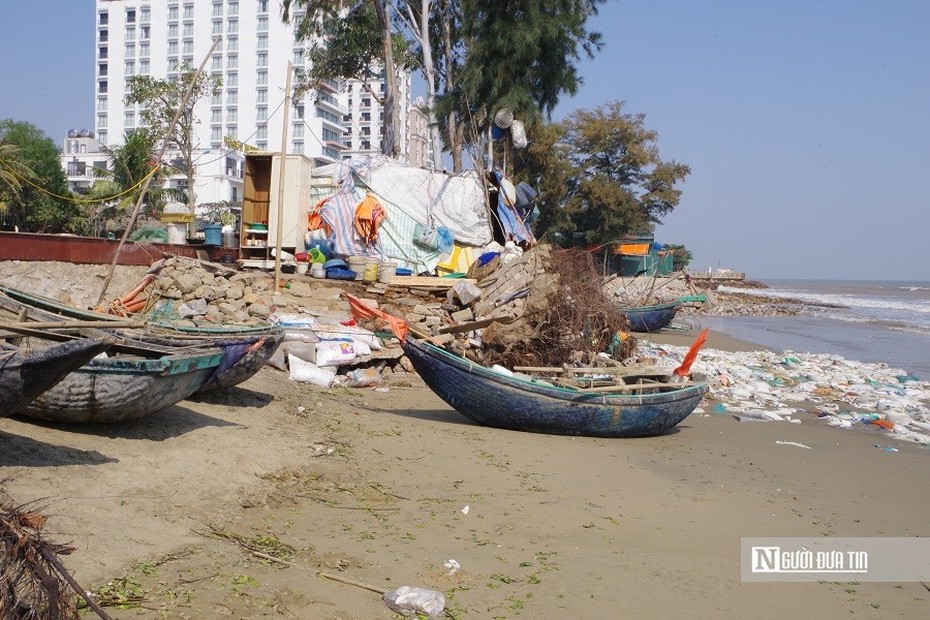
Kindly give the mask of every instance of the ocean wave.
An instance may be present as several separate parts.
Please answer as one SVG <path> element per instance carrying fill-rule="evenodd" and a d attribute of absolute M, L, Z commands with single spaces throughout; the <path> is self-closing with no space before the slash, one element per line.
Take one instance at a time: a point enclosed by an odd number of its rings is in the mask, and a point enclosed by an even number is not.
<path fill-rule="evenodd" d="M 717 291 L 724 293 L 736 293 L 759 297 L 765 297 L 788 300 L 794 300 L 813 305 L 887 311 L 896 311 L 930 316 L 930 302 L 924 300 L 916 301 L 882 298 L 870 298 L 843 294 L 815 293 L 785 289 L 746 289 L 734 287 L 720 286 Z"/>
<path fill-rule="evenodd" d="M 898 288 L 901 290 L 905 290 L 910 292 L 923 291 L 930 291 L 930 287 L 916 286 L 906 286 Z"/>

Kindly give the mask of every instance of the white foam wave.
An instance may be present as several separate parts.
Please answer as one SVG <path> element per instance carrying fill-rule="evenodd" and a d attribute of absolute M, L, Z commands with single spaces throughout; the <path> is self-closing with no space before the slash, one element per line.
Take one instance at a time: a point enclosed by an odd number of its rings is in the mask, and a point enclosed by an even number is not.
<path fill-rule="evenodd" d="M 796 300 L 814 305 L 824 305 L 863 309 L 872 309 L 884 311 L 891 310 L 930 315 L 930 302 L 926 301 L 917 302 L 882 298 L 870 298 L 840 294 L 814 293 L 784 289 L 746 289 L 733 287 L 721 286 L 718 290 L 724 293 L 737 293 L 760 297 L 768 297 L 787 300 Z"/>

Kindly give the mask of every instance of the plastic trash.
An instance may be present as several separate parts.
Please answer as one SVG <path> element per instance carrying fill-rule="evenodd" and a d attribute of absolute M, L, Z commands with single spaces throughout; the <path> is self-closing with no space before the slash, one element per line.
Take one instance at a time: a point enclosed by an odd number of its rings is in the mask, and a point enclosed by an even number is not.
<path fill-rule="evenodd" d="M 443 563 L 444 568 L 450 569 L 446 576 L 451 576 L 455 574 L 461 567 L 459 562 L 454 559 L 450 559 Z"/>
<path fill-rule="evenodd" d="M 878 448 L 886 452 L 896 452 L 900 451 L 896 448 L 891 446 L 883 446 L 879 444 L 874 444 L 874 447 Z"/>
<path fill-rule="evenodd" d="M 293 355 L 288 355 L 288 361 L 290 372 L 290 379 L 295 381 L 304 382 L 323 387 L 330 387 L 336 375 L 335 371 L 329 369 L 321 368 L 310 362 L 305 361 Z"/>
<path fill-rule="evenodd" d="M 775 440 L 775 444 L 780 445 L 785 445 L 797 447 L 805 449 L 812 449 L 810 446 L 796 442 L 792 441 Z"/>
<path fill-rule="evenodd" d="M 374 368 L 360 368 L 347 373 L 346 385 L 349 387 L 365 387 L 380 384 L 382 380 L 382 376 L 378 369 Z"/>
<path fill-rule="evenodd" d="M 409 617 L 417 615 L 425 615 L 432 619 L 440 617 L 445 607 L 445 599 L 443 594 L 436 590 L 407 586 L 402 586 L 394 590 L 384 593 L 383 598 L 386 605 L 393 611 L 405 617 Z"/>

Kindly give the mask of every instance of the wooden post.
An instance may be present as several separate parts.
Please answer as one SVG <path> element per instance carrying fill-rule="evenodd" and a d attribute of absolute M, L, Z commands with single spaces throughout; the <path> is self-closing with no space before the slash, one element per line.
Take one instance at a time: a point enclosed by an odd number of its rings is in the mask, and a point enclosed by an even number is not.
<path fill-rule="evenodd" d="M 159 165 L 167 150 L 175 127 L 193 91 L 198 78 L 203 71 L 213 52 L 222 37 L 217 35 L 214 39 L 210 49 L 204 57 L 196 73 L 179 104 L 171 123 L 162 138 L 162 143 L 157 158 L 156 165 Z M 151 173 L 145 180 L 125 231 L 115 251 L 112 262 L 96 304 L 98 306 L 102 304 L 107 290 L 112 278 L 121 251 L 129 235 L 136 220 L 151 182 L 155 175 Z M 188 189 L 193 192 L 193 187 Z"/>
<path fill-rule="evenodd" d="M 278 293 L 280 281 L 283 225 L 283 212 L 285 171 L 290 110 L 292 104 L 291 97 L 292 63 L 288 60 L 285 93 L 285 106 L 283 118 L 282 137 L 280 152 L 279 181 L 277 204 L 274 281 L 274 294 Z"/>

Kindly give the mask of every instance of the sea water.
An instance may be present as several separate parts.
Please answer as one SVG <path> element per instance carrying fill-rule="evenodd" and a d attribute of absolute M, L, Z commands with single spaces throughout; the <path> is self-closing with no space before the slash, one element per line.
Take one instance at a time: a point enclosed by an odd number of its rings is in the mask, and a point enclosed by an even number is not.
<path fill-rule="evenodd" d="M 707 326 L 736 338 L 756 343 L 777 350 L 837 354 L 847 359 L 871 362 L 882 362 L 924 379 L 930 379 L 930 282 L 877 281 L 781 280 L 772 279 L 763 282 L 771 288 L 755 289 L 721 287 L 720 291 L 796 300 L 805 304 L 799 316 L 754 317 L 704 317 L 702 322 Z"/>

